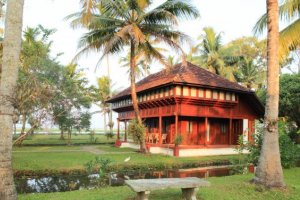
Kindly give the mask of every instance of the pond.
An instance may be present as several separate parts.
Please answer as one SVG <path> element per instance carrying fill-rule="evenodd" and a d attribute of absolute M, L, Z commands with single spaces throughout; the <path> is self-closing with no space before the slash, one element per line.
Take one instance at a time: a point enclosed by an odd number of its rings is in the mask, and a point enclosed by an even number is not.
<path fill-rule="evenodd" d="M 109 185 L 112 186 L 117 186 L 124 185 L 124 181 L 127 179 L 142 179 L 165 178 L 172 178 L 195 177 L 204 178 L 208 177 L 219 176 L 226 176 L 236 174 L 236 170 L 230 166 L 216 166 L 214 167 L 205 167 L 189 169 L 166 170 L 158 171 L 144 171 L 140 170 L 134 171 L 129 171 L 117 173 L 109 173 L 108 176 L 99 181 L 99 177 L 97 174 L 86 176 L 88 175 L 78 175 L 74 176 L 70 175 L 66 175 L 38 177 L 20 177 L 15 179 L 16 187 L 18 193 L 36 193 L 59 192 L 70 191 L 72 190 L 89 189 L 101 187 Z"/>

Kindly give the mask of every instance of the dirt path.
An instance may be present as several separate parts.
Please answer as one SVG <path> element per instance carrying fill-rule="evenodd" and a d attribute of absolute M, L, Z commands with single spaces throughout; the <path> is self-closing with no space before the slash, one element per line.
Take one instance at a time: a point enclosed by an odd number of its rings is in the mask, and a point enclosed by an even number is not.
<path fill-rule="evenodd" d="M 108 153 L 102 150 L 97 149 L 95 146 L 83 146 L 81 147 L 82 151 L 84 151 L 88 152 L 98 155 Z"/>

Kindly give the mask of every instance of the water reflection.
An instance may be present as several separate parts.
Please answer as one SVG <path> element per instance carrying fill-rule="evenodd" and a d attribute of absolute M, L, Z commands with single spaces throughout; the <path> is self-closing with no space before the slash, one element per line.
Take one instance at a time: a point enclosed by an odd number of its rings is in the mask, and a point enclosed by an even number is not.
<path fill-rule="evenodd" d="M 86 176 L 88 175 L 74 176 L 63 176 L 65 175 L 55 176 L 40 177 L 30 178 L 16 178 L 15 182 L 16 184 L 18 193 L 36 193 L 59 192 L 84 189 L 88 189 L 100 187 L 107 185 L 116 186 L 123 185 L 126 179 L 142 179 L 165 178 L 172 178 L 195 177 L 204 178 L 208 177 L 217 176 L 227 176 L 233 174 L 231 167 L 225 166 L 220 166 L 218 167 L 211 167 L 188 169 L 171 170 L 155 171 L 145 171 L 139 170 L 122 172 L 118 173 L 110 173 L 108 177 L 102 178 L 99 182 L 99 177 L 97 174 Z"/>

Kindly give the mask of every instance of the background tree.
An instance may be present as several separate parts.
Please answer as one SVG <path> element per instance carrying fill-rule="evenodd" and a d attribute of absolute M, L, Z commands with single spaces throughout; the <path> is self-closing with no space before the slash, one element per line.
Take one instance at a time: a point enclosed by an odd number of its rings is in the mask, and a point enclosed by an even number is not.
<path fill-rule="evenodd" d="M 49 30 L 49 31 L 41 26 L 34 28 L 27 28 L 24 33 L 24 40 L 22 44 L 22 49 L 20 58 L 21 60 L 21 64 L 18 81 L 17 93 L 17 97 L 15 102 L 18 112 L 22 117 L 22 125 L 21 134 L 25 134 L 25 126 L 30 115 L 39 108 L 40 109 L 43 107 L 42 104 L 45 105 L 50 97 L 49 96 L 49 91 L 48 91 L 51 87 L 49 84 L 49 78 L 45 76 L 45 74 L 50 75 L 46 71 L 51 67 L 53 67 L 49 65 L 57 65 L 55 61 L 50 58 L 50 54 L 51 42 L 48 42 L 48 38 L 53 32 L 53 30 Z M 44 100 L 45 102 L 41 102 Z"/>
<path fill-rule="evenodd" d="M 238 66 L 238 70 L 235 70 L 233 74 L 236 80 L 236 81 L 241 83 L 246 87 L 250 89 L 255 88 L 255 89 L 260 88 L 261 88 L 264 83 L 265 77 L 265 71 L 263 70 L 251 60 L 246 60 L 246 59 L 242 61 L 241 61 Z"/>
<path fill-rule="evenodd" d="M 193 48 L 195 49 L 191 49 L 190 54 L 188 57 L 190 61 L 209 70 L 210 71 L 226 78 L 232 81 L 236 80 L 235 79 L 233 73 L 235 69 L 234 65 L 240 60 L 240 56 L 233 56 L 226 53 L 227 49 L 222 45 L 222 37 L 221 33 L 216 33 L 213 28 L 209 27 L 203 28 L 204 34 L 200 36 L 202 42 Z M 197 50 L 198 48 L 199 55 L 196 55 Z M 195 56 L 191 56 L 194 54 Z"/>
<path fill-rule="evenodd" d="M 251 88 L 258 89 L 265 86 L 266 72 L 266 45 L 265 41 L 258 41 L 258 39 L 254 37 L 242 37 L 232 41 L 225 45 L 226 50 L 225 53 L 228 57 L 235 57 L 240 58 L 235 64 L 235 69 L 233 73 L 236 81 L 251 89 Z"/>
<path fill-rule="evenodd" d="M 102 115 L 103 113 L 104 125 L 104 134 L 107 134 L 107 129 L 108 125 L 107 120 L 107 116 L 109 117 L 110 112 L 112 112 L 108 103 L 107 102 L 108 99 L 111 98 L 110 94 L 112 93 L 111 90 L 111 81 L 108 76 L 103 76 L 99 78 L 97 78 L 97 88 L 94 88 L 94 101 L 96 105 L 100 108 Z M 114 127 L 110 126 L 110 131 L 111 135 L 113 131 L 112 128 Z"/>
<path fill-rule="evenodd" d="M 74 128 L 76 124 L 80 124 L 79 119 L 87 114 L 87 109 L 89 109 L 91 105 L 92 101 L 92 97 L 90 95 L 91 89 L 88 85 L 87 79 L 85 78 L 80 70 L 77 70 L 77 65 L 71 64 L 62 68 L 62 72 L 60 75 L 60 81 L 56 83 L 56 93 L 55 97 L 51 101 L 51 107 L 53 111 L 53 116 L 54 122 L 58 125 L 61 132 L 61 138 L 63 139 L 64 132 L 68 132 L 68 142 L 70 145 L 71 139 L 71 135 Z"/>
<path fill-rule="evenodd" d="M 279 51 L 279 36 L 278 13 L 278 0 L 267 0 L 268 31 L 267 46 L 267 91 L 267 95 L 266 108 L 264 122 L 264 131 L 262 147 L 261 151 L 258 165 L 257 169 L 255 173 L 254 182 L 269 187 L 281 187 L 285 186 L 283 178 L 283 175 L 280 157 L 278 137 L 278 115 L 279 93 L 279 59 L 278 55 Z"/>
<path fill-rule="evenodd" d="M 89 25 L 83 24 L 88 28 L 89 32 L 82 37 L 79 44 L 80 50 L 79 55 L 93 51 L 97 51 L 102 50 L 103 54 L 101 58 L 109 54 L 113 54 L 122 51 L 125 45 L 130 48 L 130 58 L 131 96 L 136 119 L 141 125 L 142 122 L 139 111 L 136 90 L 136 57 L 137 49 L 141 49 L 147 55 L 164 63 L 164 57 L 151 44 L 150 39 L 156 40 L 165 44 L 181 52 L 178 42 L 187 40 L 187 36 L 173 28 L 178 23 L 178 19 L 184 17 L 194 18 L 199 16 L 198 10 L 184 1 L 178 0 L 179 1 L 168 0 L 160 5 L 153 9 L 150 8 L 151 2 L 146 0 L 114 1 L 107 1 L 103 0 L 96 11 L 92 15 Z M 73 18 L 72 25 L 81 24 L 82 12 L 70 16 L 67 18 Z M 141 150 L 145 151 L 146 149 L 144 140 L 142 140 L 141 146 Z"/>
<path fill-rule="evenodd" d="M 279 106 L 280 116 L 285 117 L 287 117 L 289 121 L 296 123 L 298 130 L 300 129 L 300 74 L 285 74 L 280 76 L 280 97 Z"/>
<path fill-rule="evenodd" d="M 14 96 L 16 89 L 18 75 L 19 57 L 21 49 L 21 43 L 22 39 L 21 35 L 22 31 L 23 11 L 24 0 L 19 0 L 17 1 L 8 1 L 7 8 L 6 18 L 5 23 L 5 33 L 3 45 L 3 52 L 2 69 L 0 87 L 0 134 L 0 199 L 9 200 L 13 200 L 17 199 L 17 196 L 14 184 L 11 161 L 12 145 L 13 120 L 14 110 L 11 100 Z"/>

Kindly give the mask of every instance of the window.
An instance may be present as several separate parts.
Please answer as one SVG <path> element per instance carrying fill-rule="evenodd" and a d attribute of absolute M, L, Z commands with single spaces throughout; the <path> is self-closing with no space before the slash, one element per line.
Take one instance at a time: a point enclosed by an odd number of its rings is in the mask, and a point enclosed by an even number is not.
<path fill-rule="evenodd" d="M 186 132 L 188 133 L 192 133 L 193 129 L 193 125 L 192 121 L 188 121 L 187 123 Z"/>
<path fill-rule="evenodd" d="M 156 99 L 159 98 L 159 92 L 157 90 L 155 93 L 155 97 Z"/>
<path fill-rule="evenodd" d="M 169 95 L 169 88 L 165 88 L 165 96 L 168 97 Z"/>
<path fill-rule="evenodd" d="M 227 92 L 226 93 L 226 100 L 230 101 L 231 99 L 231 93 Z"/>
<path fill-rule="evenodd" d="M 214 90 L 213 93 L 213 99 L 218 99 L 218 91 Z"/>
<path fill-rule="evenodd" d="M 199 89 L 198 92 L 198 97 L 203 98 L 204 96 L 204 90 L 203 89 Z"/>
<path fill-rule="evenodd" d="M 181 96 L 181 86 L 176 86 L 176 95 Z"/>
<path fill-rule="evenodd" d="M 160 98 L 163 98 L 164 89 L 161 89 L 160 92 Z"/>
<path fill-rule="evenodd" d="M 234 93 L 232 93 L 232 101 L 236 101 L 236 97 Z"/>
<path fill-rule="evenodd" d="M 197 92 L 196 88 L 193 88 L 192 86 L 191 91 L 191 95 L 192 97 L 196 97 L 196 90 Z"/>
<path fill-rule="evenodd" d="M 211 98 L 211 90 L 210 89 L 206 89 L 206 96 L 204 97 L 208 98 Z"/>
<path fill-rule="evenodd" d="M 183 96 L 189 96 L 189 88 L 185 86 L 183 88 Z"/>
<path fill-rule="evenodd" d="M 155 96 L 154 92 L 151 92 L 151 99 L 154 99 L 155 97 Z"/>
<path fill-rule="evenodd" d="M 220 92 L 219 95 L 220 100 L 224 100 L 224 92 Z"/>

